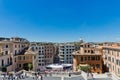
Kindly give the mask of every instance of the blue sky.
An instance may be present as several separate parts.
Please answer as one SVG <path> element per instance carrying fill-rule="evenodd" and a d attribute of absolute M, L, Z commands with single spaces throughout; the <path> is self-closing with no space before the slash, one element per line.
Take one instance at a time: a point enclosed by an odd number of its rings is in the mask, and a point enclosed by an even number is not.
<path fill-rule="evenodd" d="M 120 41 L 120 0 L 0 0 L 0 36 L 3 37 L 7 37 L 18 36 L 26 38 L 31 41 L 50 41 L 57 42 L 74 41 L 78 41 L 81 36 L 85 41 Z"/>

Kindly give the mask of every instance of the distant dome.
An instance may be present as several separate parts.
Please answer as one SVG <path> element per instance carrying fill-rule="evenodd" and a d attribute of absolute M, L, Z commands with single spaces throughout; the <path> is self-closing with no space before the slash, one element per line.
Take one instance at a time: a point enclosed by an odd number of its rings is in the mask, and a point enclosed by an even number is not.
<path fill-rule="evenodd" d="M 83 43 L 83 39 L 81 37 L 80 39 L 80 43 Z"/>

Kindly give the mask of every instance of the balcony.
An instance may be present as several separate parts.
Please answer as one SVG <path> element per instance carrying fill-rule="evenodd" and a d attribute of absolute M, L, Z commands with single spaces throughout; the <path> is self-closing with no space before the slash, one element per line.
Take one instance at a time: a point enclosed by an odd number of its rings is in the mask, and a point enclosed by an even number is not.
<path fill-rule="evenodd" d="M 59 56 L 60 59 L 64 59 L 64 56 Z"/>
<path fill-rule="evenodd" d="M 27 47 L 23 49 L 20 53 L 16 54 L 13 55 L 15 56 L 20 55 L 24 55 L 24 54 L 28 49 L 30 47 Z"/>
<path fill-rule="evenodd" d="M 12 62 L 8 63 L 10 64 L 5 65 L 5 67 L 8 67 L 12 65 Z"/>

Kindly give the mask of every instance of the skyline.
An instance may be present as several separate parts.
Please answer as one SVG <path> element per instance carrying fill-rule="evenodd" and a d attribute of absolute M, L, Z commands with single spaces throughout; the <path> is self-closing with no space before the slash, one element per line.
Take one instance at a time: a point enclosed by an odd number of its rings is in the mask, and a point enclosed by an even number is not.
<path fill-rule="evenodd" d="M 21 37 L 26 38 L 30 41 L 49 42 L 64 42 L 69 41 L 67 42 L 78 41 L 82 37 L 83 40 L 93 42 L 93 41 L 97 42 L 112 41 L 120 41 L 120 30 L 119 32 L 120 26 L 120 4 L 119 6 L 120 1 L 118 0 L 111 1 L 107 0 L 99 0 L 101 1 L 91 0 L 92 1 L 87 0 L 81 1 L 77 0 L 71 1 L 73 0 L 57 0 L 59 1 L 53 0 L 50 1 L 48 0 L 41 1 L 37 0 L 36 1 L 30 0 L 22 0 L 18 1 L 14 0 L 10 1 L 11 0 L 1 0 L 0 3 L 0 37 L 10 37 L 17 36 Z"/>

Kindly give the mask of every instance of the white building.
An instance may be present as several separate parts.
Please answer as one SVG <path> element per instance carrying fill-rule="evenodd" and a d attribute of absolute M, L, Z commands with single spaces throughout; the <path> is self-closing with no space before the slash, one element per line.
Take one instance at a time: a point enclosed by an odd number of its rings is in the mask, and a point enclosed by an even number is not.
<path fill-rule="evenodd" d="M 69 64 L 73 63 L 73 59 L 72 52 L 75 51 L 75 47 L 74 43 L 60 43 L 59 46 L 59 59 L 60 63 L 71 63 Z"/>
<path fill-rule="evenodd" d="M 44 61 L 44 46 L 38 46 L 38 65 L 39 69 L 44 69 L 45 64 Z"/>
<path fill-rule="evenodd" d="M 44 54 L 45 56 L 44 52 L 45 54 L 44 50 L 44 46 L 42 45 L 40 45 L 36 43 L 31 43 L 31 45 L 30 45 L 34 50 L 37 54 L 37 62 L 36 66 L 37 64 L 37 69 L 41 70 L 45 68 L 45 64 L 44 59 L 45 58 Z"/>

